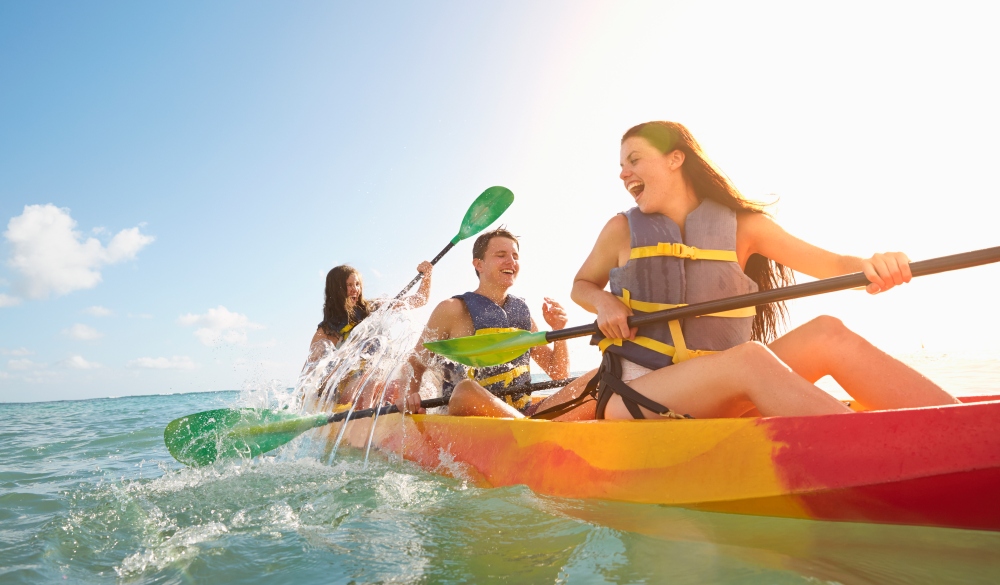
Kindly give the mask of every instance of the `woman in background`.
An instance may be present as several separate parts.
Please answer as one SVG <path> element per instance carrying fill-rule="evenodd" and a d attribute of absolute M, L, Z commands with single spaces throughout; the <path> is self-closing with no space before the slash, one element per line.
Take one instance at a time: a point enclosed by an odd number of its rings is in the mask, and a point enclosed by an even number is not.
<path fill-rule="evenodd" d="M 307 364 L 316 362 L 325 355 L 342 347 L 355 327 L 381 306 L 383 300 L 370 301 L 364 298 L 362 276 L 358 270 L 348 265 L 340 265 L 330 270 L 326 278 L 323 320 L 318 325 L 311 342 Z M 427 303 L 430 293 L 433 265 L 425 260 L 418 265 L 417 271 L 423 275 L 416 293 L 399 301 L 403 308 L 419 308 Z M 352 399 L 355 392 L 355 383 L 359 378 L 360 368 L 345 376 L 338 385 L 338 401 Z M 316 396 L 321 397 L 332 371 L 318 385 Z"/>

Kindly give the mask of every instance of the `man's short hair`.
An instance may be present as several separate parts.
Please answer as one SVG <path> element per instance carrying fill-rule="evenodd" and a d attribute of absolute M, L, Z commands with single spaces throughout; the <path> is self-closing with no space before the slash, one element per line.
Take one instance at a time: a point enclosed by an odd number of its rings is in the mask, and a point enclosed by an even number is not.
<path fill-rule="evenodd" d="M 501 237 L 509 239 L 515 242 L 519 246 L 519 242 L 517 237 L 505 228 L 505 225 L 498 228 L 484 233 L 479 236 L 474 243 L 473 248 L 473 258 L 476 259 L 484 260 L 487 247 L 490 241 L 497 237 Z M 475 271 L 478 279 L 479 272 Z"/>

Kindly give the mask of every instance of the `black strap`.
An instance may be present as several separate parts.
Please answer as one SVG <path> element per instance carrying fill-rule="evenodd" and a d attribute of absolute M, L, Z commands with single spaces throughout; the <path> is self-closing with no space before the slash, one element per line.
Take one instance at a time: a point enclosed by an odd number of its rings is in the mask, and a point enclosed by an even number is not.
<path fill-rule="evenodd" d="M 605 352 L 601 368 L 596 378 L 600 378 L 597 387 L 597 404 L 596 419 L 604 419 L 606 406 L 614 394 L 618 394 L 629 412 L 635 420 L 645 418 L 640 406 L 659 415 L 674 418 L 694 418 L 689 415 L 678 415 L 665 406 L 651 399 L 635 390 L 621 380 L 621 357 L 609 352 Z"/>
<path fill-rule="evenodd" d="M 667 407 L 649 398 L 635 390 L 621 380 L 621 357 L 606 351 L 603 355 L 602 364 L 593 378 L 589 380 L 583 392 L 578 397 L 566 402 L 535 413 L 529 418 L 552 419 L 572 410 L 591 400 L 597 400 L 595 419 L 605 419 L 606 406 L 614 394 L 621 396 L 624 404 L 634 419 L 645 419 L 641 406 L 659 415 L 677 418 L 694 418 L 689 415 L 680 416 L 674 413 Z"/>
<path fill-rule="evenodd" d="M 583 393 L 577 397 L 571 400 L 534 413 L 527 418 L 536 419 L 551 420 L 567 412 L 571 411 L 589 401 L 595 399 L 591 390 L 592 384 L 596 384 L 596 375 L 587 385 Z"/>

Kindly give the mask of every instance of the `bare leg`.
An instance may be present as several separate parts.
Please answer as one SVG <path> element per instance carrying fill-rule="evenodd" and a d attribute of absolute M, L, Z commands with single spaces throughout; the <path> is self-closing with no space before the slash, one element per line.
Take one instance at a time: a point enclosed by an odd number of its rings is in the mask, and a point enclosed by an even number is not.
<path fill-rule="evenodd" d="M 768 347 L 795 372 L 811 383 L 829 374 L 856 400 L 867 409 L 886 409 L 958 404 L 960 402 L 915 370 L 886 354 L 849 329 L 838 318 L 821 316 L 793 330 L 771 343 Z"/>
<path fill-rule="evenodd" d="M 572 382 L 543 400 L 539 405 L 536 412 L 540 412 L 547 409 L 569 401 L 578 397 L 584 390 L 587 384 L 596 373 L 598 369 L 594 369 L 579 377 Z M 590 420 L 595 419 L 596 401 L 587 401 L 572 410 L 553 419 L 557 421 Z"/>
<path fill-rule="evenodd" d="M 800 416 L 847 413 L 852 411 L 830 395 L 811 384 L 795 373 L 766 347 L 756 342 L 749 342 L 720 353 L 701 357 L 655 371 L 631 381 L 629 385 L 637 391 L 681 414 L 689 414 L 697 418 L 738 417 L 755 405 L 764 416 Z M 609 402 L 605 415 L 609 419 L 632 419 L 620 396 L 615 395 Z M 646 418 L 657 418 L 654 412 L 643 409 Z"/>
<path fill-rule="evenodd" d="M 476 382 L 467 379 L 456 385 L 449 401 L 449 414 L 456 416 L 479 416 L 501 418 L 524 418 L 523 414 L 513 407 L 489 392 Z"/>
<path fill-rule="evenodd" d="M 372 408 L 378 399 L 383 387 L 383 384 L 370 381 L 362 390 L 356 402 L 355 409 L 361 409 Z M 353 389 L 353 385 L 348 387 Z"/>

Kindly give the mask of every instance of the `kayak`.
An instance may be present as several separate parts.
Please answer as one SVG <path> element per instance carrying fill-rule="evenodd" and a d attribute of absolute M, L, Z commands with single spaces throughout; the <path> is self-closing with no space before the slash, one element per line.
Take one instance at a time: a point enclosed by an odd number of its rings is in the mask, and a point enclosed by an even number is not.
<path fill-rule="evenodd" d="M 397 454 L 429 471 L 464 479 L 486 488 L 524 484 L 536 493 L 561 497 L 669 505 L 705 511 L 824 520 L 933 526 L 1000 531 L 1000 396 L 964 397 L 961 405 L 853 413 L 846 415 L 687 420 L 591 421 L 570 422 L 435 415 L 385 415 L 378 418 L 371 446 L 384 452 Z M 372 418 L 349 421 L 343 440 L 348 445 L 364 449 L 371 433 Z M 339 432 L 340 424 L 317 430 L 330 449 Z"/>

